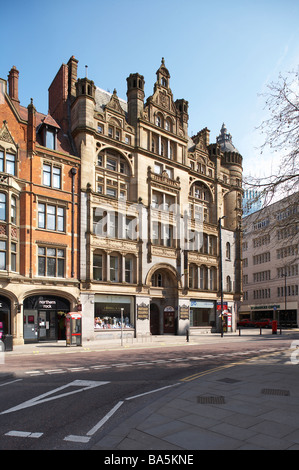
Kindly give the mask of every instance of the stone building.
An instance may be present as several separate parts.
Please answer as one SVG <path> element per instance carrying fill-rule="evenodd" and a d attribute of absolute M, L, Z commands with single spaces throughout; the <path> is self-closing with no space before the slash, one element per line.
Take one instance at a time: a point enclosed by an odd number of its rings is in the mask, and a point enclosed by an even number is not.
<path fill-rule="evenodd" d="M 163 58 L 157 73 L 152 95 L 145 99 L 144 88 L 145 78 L 137 72 L 127 77 L 127 100 L 119 99 L 116 89 L 112 94 L 98 88 L 90 78 L 77 78 L 77 61 L 73 56 L 64 67 L 68 74 L 68 90 L 70 98 L 71 132 L 81 163 L 80 265 L 81 297 L 85 335 L 88 339 L 118 337 L 122 311 L 126 335 L 169 334 L 185 334 L 187 327 L 198 333 L 219 330 L 220 277 L 219 262 L 219 219 L 222 224 L 224 303 L 232 315 L 234 326 L 235 306 L 241 295 L 240 225 L 242 210 L 242 157 L 233 145 L 224 148 L 221 139 L 226 139 L 227 133 L 224 127 L 218 143 L 211 144 L 207 127 L 190 138 L 188 134 L 188 102 L 182 98 L 174 100 L 170 85 L 170 75 Z"/>
<path fill-rule="evenodd" d="M 299 276 L 298 265 L 299 228 L 298 219 L 299 212 L 298 203 L 298 192 L 284 198 L 249 215 L 243 219 L 243 281 L 244 299 L 239 312 L 239 320 L 246 319 L 252 320 L 271 319 L 277 320 L 283 326 L 298 326 Z"/>
<path fill-rule="evenodd" d="M 223 125 L 216 143 L 210 143 L 210 132 L 206 127 L 190 138 L 188 132 L 188 102 L 184 99 L 174 99 L 170 85 L 170 74 L 162 58 L 152 95 L 146 98 L 144 91 L 145 80 L 141 74 L 135 73 L 127 77 L 127 100 L 119 98 L 116 91 L 109 93 L 96 86 L 92 79 L 77 77 L 78 61 L 72 56 L 66 64 L 62 64 L 49 88 L 49 112 L 47 116 L 37 113 L 32 103 L 26 108 L 20 106 L 12 84 L 7 92 L 5 80 L 1 80 L 0 114 L 3 125 L 0 137 L 0 152 L 8 148 L 15 157 L 16 173 L 12 176 L 6 167 L 1 174 L 0 194 L 16 195 L 18 217 L 13 224 L 8 211 L 0 239 L 10 245 L 6 263 L 0 269 L 0 295 L 8 297 L 11 307 L 7 328 L 17 338 L 22 339 L 31 331 L 41 339 L 59 338 L 57 324 L 67 309 L 82 310 L 83 341 L 119 337 L 123 317 L 123 334 L 133 337 L 142 335 L 185 334 L 187 329 L 192 329 L 193 334 L 220 330 L 220 303 L 222 298 L 230 330 L 235 327 L 236 307 L 241 295 L 241 280 L 240 227 L 242 212 L 242 157 L 232 143 L 231 137 Z M 52 318 L 46 313 L 54 305 Z M 17 260 L 14 266 L 15 247 Z"/>

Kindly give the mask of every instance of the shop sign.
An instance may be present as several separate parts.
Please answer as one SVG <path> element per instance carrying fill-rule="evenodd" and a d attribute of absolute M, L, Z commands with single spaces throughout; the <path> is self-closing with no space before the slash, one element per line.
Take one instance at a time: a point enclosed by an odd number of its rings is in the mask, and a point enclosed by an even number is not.
<path fill-rule="evenodd" d="M 56 309 L 56 300 L 40 300 L 39 298 L 38 303 L 38 308 L 41 309 Z"/>
<path fill-rule="evenodd" d="M 223 302 L 223 309 L 226 310 L 227 310 L 228 306 L 228 303 L 227 302 Z M 217 310 L 220 310 L 221 312 L 221 302 L 217 302 Z"/>
<path fill-rule="evenodd" d="M 214 307 L 214 301 L 196 300 L 190 300 L 190 307 L 193 308 L 198 308 L 213 309 Z"/>
<path fill-rule="evenodd" d="M 189 306 L 187 305 L 182 305 L 180 308 L 180 319 L 185 320 L 189 320 Z"/>
<path fill-rule="evenodd" d="M 273 310 L 280 309 L 280 305 L 266 305 L 262 306 L 251 306 L 251 310 Z"/>
<path fill-rule="evenodd" d="M 147 305 L 144 303 L 143 303 L 137 306 L 137 318 L 141 320 L 150 318 L 149 317 L 149 305 Z"/>

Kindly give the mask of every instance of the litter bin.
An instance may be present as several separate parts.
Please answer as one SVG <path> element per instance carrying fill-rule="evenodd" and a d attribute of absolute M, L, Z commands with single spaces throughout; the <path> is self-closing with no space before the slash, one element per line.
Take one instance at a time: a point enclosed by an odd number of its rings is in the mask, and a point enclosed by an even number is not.
<path fill-rule="evenodd" d="M 6 334 L 8 335 L 4 335 L 4 339 L 3 339 L 5 351 L 12 351 L 13 349 L 13 337 L 14 336 Z"/>

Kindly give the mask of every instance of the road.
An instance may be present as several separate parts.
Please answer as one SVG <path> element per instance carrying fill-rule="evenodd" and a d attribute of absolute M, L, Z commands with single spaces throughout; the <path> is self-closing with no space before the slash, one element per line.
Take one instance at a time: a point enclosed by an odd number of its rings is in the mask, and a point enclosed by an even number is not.
<path fill-rule="evenodd" d="M 291 337 L 275 337 L 275 341 L 259 338 L 257 342 L 247 341 L 229 341 L 189 346 L 144 348 L 120 350 L 76 352 L 67 355 L 59 351 L 55 354 L 12 356 L 6 355 L 5 363 L 0 366 L 0 449 L 67 450 L 91 448 L 94 443 L 132 414 L 155 400 L 185 379 L 203 371 L 220 367 L 252 357 L 290 347 Z"/>

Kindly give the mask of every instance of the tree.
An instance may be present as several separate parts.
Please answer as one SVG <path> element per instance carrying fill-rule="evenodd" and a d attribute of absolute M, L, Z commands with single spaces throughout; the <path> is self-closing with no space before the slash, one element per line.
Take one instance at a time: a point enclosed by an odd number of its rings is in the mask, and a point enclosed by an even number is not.
<path fill-rule="evenodd" d="M 265 151 L 269 149 L 277 154 L 279 163 L 278 168 L 275 173 L 268 176 L 259 178 L 251 177 L 244 178 L 245 186 L 250 188 L 259 190 L 264 201 L 264 206 L 273 200 L 274 196 L 284 197 L 299 190 L 299 68 L 298 71 L 289 72 L 286 78 L 280 74 L 277 82 L 273 82 L 267 86 L 268 90 L 263 95 L 265 98 L 265 107 L 269 112 L 270 116 L 262 122 L 258 128 L 264 136 L 264 142 L 260 149 L 262 155 Z"/>

